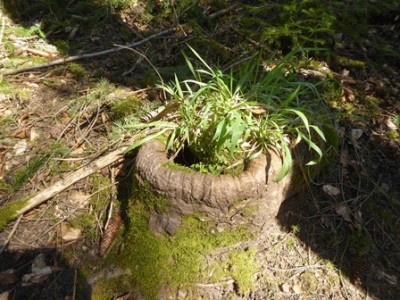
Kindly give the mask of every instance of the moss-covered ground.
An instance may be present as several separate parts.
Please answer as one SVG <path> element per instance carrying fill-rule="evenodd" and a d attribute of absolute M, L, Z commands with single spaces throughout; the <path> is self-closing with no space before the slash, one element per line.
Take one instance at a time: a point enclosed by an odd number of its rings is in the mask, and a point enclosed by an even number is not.
<path fill-rule="evenodd" d="M 69 297 L 107 299 L 122 297 L 154 299 L 168 295 L 172 299 L 286 299 L 290 298 L 353 299 L 395 299 L 399 293 L 399 276 L 400 146 L 399 141 L 400 111 L 398 93 L 400 86 L 399 4 L 397 0 L 377 1 L 313 1 L 227 1 L 223 0 L 169 1 L 93 0 L 87 1 L 2 0 L 0 19 L 0 72 L 39 64 L 58 58 L 98 51 L 139 40 L 163 29 L 177 27 L 176 31 L 134 49 L 94 59 L 82 60 L 0 78 L 0 234 L 0 245 L 8 244 L 0 258 L 0 278 L 15 271 L 20 275 L 0 281 L 0 293 L 8 292 L 16 299 L 27 299 L 39 295 L 44 299 Z M 36 193 L 122 143 L 130 136 L 129 126 L 139 120 L 147 120 L 165 100 L 155 86 L 159 80 L 155 67 L 166 82 L 173 79 L 176 73 L 181 79 L 189 75 L 181 52 L 186 50 L 187 43 L 211 64 L 229 71 L 256 53 L 262 52 L 264 70 L 270 70 L 283 55 L 298 47 L 307 48 L 305 55 L 296 57 L 299 80 L 315 83 L 335 119 L 335 132 L 340 138 L 336 150 L 336 158 L 305 186 L 306 191 L 285 202 L 276 221 L 260 236 L 250 236 L 245 227 L 219 232 L 217 224 L 201 215 L 186 216 L 174 237 L 155 235 L 148 227 L 149 211 L 168 212 L 166 200 L 150 197 L 146 186 L 133 191 L 131 184 L 132 157 L 128 156 L 123 165 L 112 165 L 81 181 L 21 218 L 18 223 L 12 222 L 14 212 L 28 196 Z M 101 238 L 113 225 L 108 223 L 114 211 L 122 211 L 123 224 L 109 255 L 100 259 L 97 249 Z M 39 252 L 44 253 L 53 274 L 41 277 L 41 281 L 22 285 L 22 276 L 31 272 L 31 263 Z M 80 234 L 72 238 L 65 228 L 75 228 Z"/>

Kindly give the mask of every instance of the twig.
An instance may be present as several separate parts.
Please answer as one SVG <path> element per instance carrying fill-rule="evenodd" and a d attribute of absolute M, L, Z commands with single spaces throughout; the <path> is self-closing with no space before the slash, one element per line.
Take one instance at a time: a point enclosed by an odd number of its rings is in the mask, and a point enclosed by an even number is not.
<path fill-rule="evenodd" d="M 52 185 L 26 200 L 26 197 L 12 203 L 8 206 L 0 207 L 0 212 L 11 210 L 11 211 L 5 220 L 0 223 L 0 227 L 15 219 L 21 215 L 29 211 L 65 190 L 72 185 L 99 170 L 118 161 L 118 160 L 123 159 L 124 154 L 129 145 L 130 145 L 145 132 L 147 135 L 158 131 L 154 128 L 137 133 L 123 146 L 101 157 L 82 167 L 76 171 L 67 175 L 67 176 Z M 20 204 L 22 207 L 13 211 L 13 207 L 19 207 Z"/>
<path fill-rule="evenodd" d="M 4 34 L 5 22 L 5 18 L 4 16 L 0 17 L 2 18 L 2 24 L 0 34 L 0 43 L 2 43 L 3 36 Z"/>
<path fill-rule="evenodd" d="M 0 256 L 2 253 L 5 249 L 10 241 L 12 237 L 15 233 L 18 226 L 23 216 L 21 214 L 17 220 L 14 225 L 12 229 L 7 238 L 7 239 L 2 246 L 0 250 Z"/>
<path fill-rule="evenodd" d="M 168 29 L 152 35 L 140 41 L 129 44 L 122 47 L 117 47 L 109 49 L 96 52 L 88 53 L 80 55 L 76 55 L 64 58 L 54 60 L 47 63 L 37 65 L 28 67 L 25 67 L 13 70 L 8 70 L 0 74 L 4 75 L 12 75 L 44 68 L 52 66 L 59 65 L 74 61 L 80 60 L 97 57 L 107 55 L 121 51 L 128 48 L 136 47 L 145 43 L 151 40 L 172 32 L 176 29 Z"/>
<path fill-rule="evenodd" d="M 213 13 L 208 16 L 211 19 L 213 19 L 225 14 L 229 13 L 232 10 L 237 7 L 237 4 L 234 4 L 224 9 L 222 9 Z"/>

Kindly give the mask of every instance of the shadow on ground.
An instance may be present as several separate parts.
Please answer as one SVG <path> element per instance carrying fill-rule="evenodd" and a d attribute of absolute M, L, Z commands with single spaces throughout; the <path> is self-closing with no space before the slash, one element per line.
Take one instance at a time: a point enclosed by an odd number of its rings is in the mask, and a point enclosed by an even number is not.
<path fill-rule="evenodd" d="M 364 134 L 357 146 L 344 141 L 338 152 L 341 163 L 318 179 L 319 183 L 304 193 L 287 200 L 282 207 L 278 218 L 283 227 L 290 230 L 291 225 L 300 225 L 301 231 L 299 237 L 308 247 L 323 258 L 331 260 L 342 272 L 371 295 L 381 299 L 395 299 L 400 293 L 398 281 L 400 277 L 399 218 L 400 205 L 399 150 L 388 143 L 374 141 Z M 193 27 L 202 24 L 197 37 L 181 35 L 153 41 L 139 49 L 158 68 L 163 70 L 162 75 L 171 75 L 181 68 L 182 60 L 180 51 L 185 42 L 191 41 L 212 57 L 223 57 L 220 62 L 224 63 L 240 57 L 240 52 L 257 50 L 264 44 L 284 50 L 305 44 L 300 34 L 309 34 L 310 46 L 330 47 L 337 53 L 358 59 L 379 58 L 379 62 L 390 62 L 399 67 L 399 56 L 395 48 L 385 47 L 380 54 L 377 47 L 367 43 L 369 29 L 381 30 L 378 25 L 395 18 L 399 6 L 386 15 L 380 15 L 375 12 L 371 15 L 376 21 L 373 27 L 358 28 L 366 23 L 353 19 L 355 28 L 360 29 L 349 33 L 339 31 L 345 19 L 351 17 L 351 10 L 334 16 L 329 12 L 336 7 L 323 9 L 320 4 L 315 11 L 301 1 L 289 1 L 284 10 L 279 2 L 271 1 L 272 9 L 263 13 L 256 9 L 250 10 L 246 1 L 238 1 L 247 14 L 242 18 L 217 21 L 206 18 L 198 3 L 186 12 L 183 22 L 191 22 L 191 16 L 198 16 Z M 42 23 L 42 31 L 49 42 L 57 46 L 61 53 L 68 55 L 98 51 L 129 43 L 172 26 L 173 22 L 165 22 L 165 18 L 156 18 L 156 14 L 164 11 L 162 7 L 152 3 L 151 9 L 140 6 L 133 6 L 124 15 L 102 1 L 14 1 L 4 0 L 3 4 L 9 15 L 15 22 L 29 28 L 38 23 Z M 157 79 L 153 69 L 143 57 L 132 51 L 124 51 L 114 55 L 81 62 L 88 73 L 83 79 L 104 78 L 115 84 L 139 88 L 153 86 Z M 65 265 L 60 272 L 54 273 L 44 287 L 39 283 L 31 287 L 13 286 L 14 299 L 30 298 L 56 299 L 55 295 L 71 296 L 76 282 L 76 270 Z M 12 268 L 23 273 L 29 268 L 30 263 L 40 252 L 45 253 L 50 266 L 63 265 L 62 255 L 54 249 L 43 249 L 21 253 L 5 253 L 1 258 L 0 265 L 1 271 Z M 283 27 L 276 27 L 281 31 L 278 37 L 268 30 L 268 18 L 278 23 L 289 13 L 294 17 L 313 13 L 325 17 L 321 19 L 309 19 L 308 23 L 288 24 L 288 31 Z M 330 196 L 321 192 L 321 188 L 327 181 L 341 188 L 341 196 Z M 351 137 L 351 130 L 359 124 L 350 118 L 340 125 L 344 129 L 346 138 Z M 212 39 L 205 48 L 203 41 L 209 37 L 221 39 L 221 44 L 214 44 Z M 350 156 L 346 164 L 342 161 L 344 150 Z M 354 15 L 361 15 L 368 10 L 358 8 Z M 349 60 L 338 67 L 349 67 Z M 362 72 L 361 79 L 368 77 L 367 72 Z M 3 290 L 10 287 L 0 281 Z M 75 293 L 84 295 L 84 291 L 77 289 Z M 308 29 L 313 22 L 315 31 Z M 359 50 L 368 45 L 367 52 Z M 360 73 L 353 72 L 355 78 Z"/>

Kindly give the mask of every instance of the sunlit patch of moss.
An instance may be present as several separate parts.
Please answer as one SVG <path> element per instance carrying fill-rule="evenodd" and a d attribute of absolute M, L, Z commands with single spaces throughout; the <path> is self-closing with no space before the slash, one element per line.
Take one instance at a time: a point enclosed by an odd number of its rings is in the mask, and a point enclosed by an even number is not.
<path fill-rule="evenodd" d="M 391 140 L 397 140 L 399 139 L 399 135 L 397 131 L 393 130 L 388 131 L 386 132 L 386 136 Z"/>
<path fill-rule="evenodd" d="M 70 46 L 68 42 L 64 40 L 56 40 L 52 42 L 53 45 L 57 47 L 59 53 L 63 55 L 67 55 L 70 51 Z"/>
<path fill-rule="evenodd" d="M 341 102 L 342 94 L 342 88 L 340 82 L 336 80 L 332 79 L 329 79 L 324 81 L 319 85 L 321 90 L 321 93 L 326 100 L 327 104 L 331 106 L 333 108 L 339 108 Z"/>
<path fill-rule="evenodd" d="M 26 37 L 37 36 L 41 38 L 45 38 L 46 36 L 42 29 L 42 24 L 40 23 L 36 23 L 30 27 L 16 26 L 11 26 L 4 31 L 6 35 L 11 33 L 19 37 Z"/>
<path fill-rule="evenodd" d="M 255 287 L 255 282 L 254 277 L 256 273 L 260 270 L 260 266 L 256 260 L 256 249 L 250 248 L 246 250 L 236 250 L 229 253 L 227 262 L 230 267 L 228 272 L 235 281 L 238 286 L 240 293 L 247 293 Z"/>
<path fill-rule="evenodd" d="M 168 162 L 164 164 L 164 166 L 169 168 L 173 170 L 177 170 L 187 172 L 189 173 L 195 171 L 189 167 L 179 164 L 169 161 Z"/>
<path fill-rule="evenodd" d="M 104 300 L 115 299 L 115 296 L 120 294 L 122 291 L 126 290 L 126 291 L 130 290 L 130 284 L 129 280 L 125 277 L 119 277 L 114 278 L 104 278 L 99 279 L 96 283 L 91 286 L 91 294 L 90 296 L 92 300 Z"/>
<path fill-rule="evenodd" d="M 12 94 L 15 90 L 16 87 L 12 84 L 11 84 L 4 80 L 1 80 L 0 83 L 0 93 L 3 94 L 8 95 Z"/>
<path fill-rule="evenodd" d="M 151 188 L 150 184 L 145 181 L 139 183 L 139 180 L 135 179 L 133 185 L 133 193 L 135 200 L 141 202 L 146 207 L 148 211 L 155 211 L 159 213 L 164 213 L 168 211 L 168 200 L 165 196 L 159 195 L 155 195 Z"/>
<path fill-rule="evenodd" d="M 181 225 L 178 229 L 176 235 L 172 237 L 162 236 L 157 236 L 148 227 L 149 217 L 148 208 L 143 202 L 131 200 L 129 208 L 129 227 L 123 245 L 119 250 L 114 249 L 106 259 L 106 264 L 115 265 L 122 269 L 130 268 L 132 274 L 129 278 L 135 287 L 139 288 L 145 299 L 156 299 L 164 289 L 175 289 L 179 286 L 188 286 L 194 282 L 208 277 L 204 264 L 204 256 L 215 249 L 228 246 L 251 237 L 250 233 L 243 227 L 233 230 L 227 230 L 221 233 L 215 234 L 213 229 L 216 224 L 202 221 L 196 216 L 184 217 Z"/>
<path fill-rule="evenodd" d="M 8 203 L 0 207 L 0 231 L 4 229 L 7 224 L 14 220 L 17 216 L 17 212 L 23 208 L 32 196 L 28 196 L 24 198 L 10 203 Z"/>
<path fill-rule="evenodd" d="M 355 70 L 360 71 L 365 71 L 366 65 L 366 63 L 362 61 L 353 59 L 347 57 L 341 56 L 340 56 L 336 58 L 336 63 L 344 67 Z"/>
<path fill-rule="evenodd" d="M 378 109 L 383 102 L 383 100 L 374 96 L 370 95 L 367 95 L 364 100 L 368 109 L 370 117 L 371 116 L 377 115 L 379 114 L 379 110 Z"/>
<path fill-rule="evenodd" d="M 314 294 L 318 291 L 319 285 L 319 281 L 315 274 L 316 273 L 314 273 L 310 271 L 306 271 L 300 275 L 303 289 L 308 294 Z"/>
<path fill-rule="evenodd" d="M 139 98 L 135 96 L 131 96 L 131 97 L 126 98 L 115 103 L 113 105 L 111 108 L 111 117 L 113 120 L 117 120 L 128 116 L 133 114 L 140 108 L 142 104 L 140 99 Z"/>
<path fill-rule="evenodd" d="M 83 68 L 80 64 L 74 63 L 70 63 L 66 66 L 68 66 L 68 70 L 73 74 L 79 78 L 84 78 L 87 74 L 87 72 L 84 67 Z"/>

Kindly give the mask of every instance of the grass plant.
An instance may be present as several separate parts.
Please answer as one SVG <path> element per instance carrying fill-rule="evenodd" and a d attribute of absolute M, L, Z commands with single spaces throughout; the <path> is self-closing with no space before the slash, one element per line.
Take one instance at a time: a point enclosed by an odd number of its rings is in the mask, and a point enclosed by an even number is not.
<path fill-rule="evenodd" d="M 160 120 L 147 123 L 132 124 L 127 128 L 135 130 L 152 127 L 159 128 L 159 131 L 136 142 L 126 150 L 132 150 L 149 140 L 168 133 L 167 148 L 175 154 L 187 147 L 199 163 L 200 169 L 204 169 L 204 165 L 221 170 L 228 168 L 237 161 L 253 158 L 270 146 L 274 146 L 282 152 L 284 159 L 283 166 L 276 180 L 281 180 L 290 170 L 292 162 L 291 148 L 303 141 L 316 154 L 316 158 L 307 164 L 311 165 L 316 163 L 324 156 L 316 141 L 326 140 L 320 127 L 326 114 L 323 110 L 324 105 L 316 88 L 313 84 L 299 80 L 294 65 L 297 52 L 292 52 L 270 69 L 262 68 L 262 55 L 258 55 L 247 64 L 227 74 L 216 68 L 211 67 L 194 49 L 190 48 L 201 67 L 196 68 L 190 59 L 185 55 L 186 62 L 194 78 L 181 81 L 175 75 L 175 80 L 168 84 L 160 84 L 159 88 L 169 95 L 170 103 L 165 110 L 169 112 Z"/>

